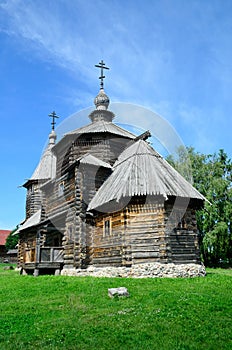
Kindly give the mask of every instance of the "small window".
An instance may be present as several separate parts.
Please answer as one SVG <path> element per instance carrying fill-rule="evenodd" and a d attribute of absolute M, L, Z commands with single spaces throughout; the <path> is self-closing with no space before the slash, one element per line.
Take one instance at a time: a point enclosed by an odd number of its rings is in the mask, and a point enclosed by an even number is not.
<path fill-rule="evenodd" d="M 60 182 L 62 183 L 59 183 L 58 188 L 58 196 L 62 196 L 64 193 L 64 182 Z"/>
<path fill-rule="evenodd" d="M 34 184 L 33 184 L 29 187 L 28 192 L 29 194 L 33 194 L 38 192 L 38 185 Z"/>
<path fill-rule="evenodd" d="M 177 228 L 180 229 L 186 229 L 187 227 L 186 221 L 184 219 L 180 219 L 180 222 L 179 220 Z"/>
<path fill-rule="evenodd" d="M 110 236 L 111 234 L 111 220 L 110 218 L 106 218 L 105 220 L 104 218 L 103 227 L 103 236 L 106 237 Z"/>

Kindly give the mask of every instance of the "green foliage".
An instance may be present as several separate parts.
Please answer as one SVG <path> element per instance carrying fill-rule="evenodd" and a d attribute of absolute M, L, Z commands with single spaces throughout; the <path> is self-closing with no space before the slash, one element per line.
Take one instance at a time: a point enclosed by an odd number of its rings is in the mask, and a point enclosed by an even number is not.
<path fill-rule="evenodd" d="M 0 349 L 5 350 L 37 349 L 96 350 L 122 350 L 126 349 L 163 350 L 183 349 L 196 350 L 221 349 L 228 350 L 232 348 L 231 324 L 231 317 L 232 301 L 231 297 L 232 279 L 232 270 L 216 270 L 208 269 L 208 275 L 204 278 L 183 279 L 159 278 L 151 279 L 71 277 L 59 276 L 40 276 L 36 278 L 29 276 L 20 276 L 14 271 L 4 271 L 0 265 Z M 116 299 L 108 298 L 108 288 L 125 286 L 130 294 L 130 298 Z"/>
<path fill-rule="evenodd" d="M 170 155 L 167 157 L 167 161 L 188 181 L 191 183 L 193 182 L 192 173 L 192 169 L 191 158 L 190 160 L 188 149 L 183 146 L 180 146 L 177 151 L 176 156 Z"/>
<path fill-rule="evenodd" d="M 6 240 L 6 244 L 5 245 L 7 250 L 12 249 L 14 249 L 18 243 L 19 236 L 17 235 L 19 234 L 13 235 L 16 231 L 17 230 L 17 226 L 13 231 L 12 230 Z"/>
<path fill-rule="evenodd" d="M 197 152 L 192 148 L 187 148 L 188 156 L 188 161 L 186 162 L 183 156 L 183 149 L 178 150 L 179 159 L 175 160 L 171 157 L 167 158 L 169 162 L 186 177 L 182 169 L 189 166 L 192 174 L 193 184 L 209 201 L 205 203 L 205 208 L 197 212 L 197 219 L 200 236 L 201 251 L 205 264 L 209 266 L 211 265 L 215 266 L 222 263 L 232 264 L 232 177 L 232 163 L 225 152 L 221 149 L 217 154 L 209 155 L 201 154 Z"/>

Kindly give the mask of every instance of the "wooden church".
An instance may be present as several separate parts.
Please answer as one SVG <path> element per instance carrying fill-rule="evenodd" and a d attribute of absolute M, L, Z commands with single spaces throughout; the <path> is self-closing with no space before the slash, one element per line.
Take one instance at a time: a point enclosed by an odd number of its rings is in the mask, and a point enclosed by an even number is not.
<path fill-rule="evenodd" d="M 58 273 L 63 269 L 85 269 L 91 265 L 99 267 L 112 266 L 122 266 L 129 267 L 140 263 L 153 262 L 181 264 L 192 263 L 200 263 L 200 259 L 197 234 L 196 210 L 203 206 L 205 198 L 158 154 L 147 141 L 149 132 L 136 136 L 113 123 L 115 115 L 108 109 L 109 99 L 103 88 L 103 70 L 105 65 L 102 60 L 99 65 L 101 69 L 101 78 L 100 90 L 94 101 L 96 107 L 89 115 L 90 123 L 64 135 L 62 139 L 56 143 L 56 134 L 54 128 L 56 115 L 53 113 L 52 131 L 49 136 L 49 142 L 33 175 L 22 185 L 27 189 L 26 204 L 26 219 L 19 229 L 19 241 L 18 264 L 25 273 L 41 274 L 46 273 Z"/>

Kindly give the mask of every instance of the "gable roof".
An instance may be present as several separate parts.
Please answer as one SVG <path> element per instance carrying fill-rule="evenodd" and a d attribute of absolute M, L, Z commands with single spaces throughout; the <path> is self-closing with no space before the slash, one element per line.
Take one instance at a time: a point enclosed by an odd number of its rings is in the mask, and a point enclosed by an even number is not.
<path fill-rule="evenodd" d="M 94 156 L 89 153 L 87 153 L 78 158 L 72 163 L 67 167 L 67 171 L 71 169 L 77 165 L 75 164 L 83 165 L 81 166 L 89 165 L 94 166 L 100 168 L 100 167 L 107 168 L 112 170 L 112 166 L 108 163 Z M 50 181 L 47 181 L 43 186 L 47 185 Z"/>
<path fill-rule="evenodd" d="M 56 158 L 54 154 L 52 153 L 50 149 L 47 149 L 42 156 L 40 161 L 33 174 L 30 179 L 31 180 L 37 180 L 48 179 L 53 178 L 55 174 L 56 164 Z"/>
<path fill-rule="evenodd" d="M 205 200 L 204 196 L 199 193 L 196 189 L 150 146 L 144 140 L 139 140 L 121 153 L 113 168 L 114 169 L 112 173 L 95 195 L 89 204 L 88 210 L 99 209 L 104 205 L 114 202 L 118 203 L 121 199 L 135 196 L 150 195 L 161 195 L 167 200 L 169 196 L 176 196 L 186 198 L 191 198 Z"/>
<path fill-rule="evenodd" d="M 6 242 L 6 240 L 11 231 L 9 230 L 0 230 L 0 246 L 4 246 Z"/>
<path fill-rule="evenodd" d="M 53 151 L 56 155 L 57 154 L 59 149 L 63 149 L 69 145 L 83 135 L 88 134 L 95 134 L 103 133 L 107 134 L 107 133 L 112 135 L 112 138 L 115 134 L 115 137 L 120 136 L 132 140 L 136 138 L 136 136 L 130 132 L 120 127 L 112 122 L 103 120 L 98 120 L 80 128 L 78 128 L 72 131 L 65 134 L 53 147 Z"/>
<path fill-rule="evenodd" d="M 102 167 L 112 169 L 112 166 L 109 164 L 92 155 L 88 153 L 77 159 L 77 163 L 79 161 L 80 164 L 84 164 L 93 165 L 98 167 Z"/>
<path fill-rule="evenodd" d="M 106 132 L 117 135 L 133 139 L 135 138 L 135 135 L 120 127 L 112 122 L 110 122 L 103 120 L 98 120 L 100 121 L 93 122 L 85 126 L 84 126 L 66 134 L 64 135 L 88 134 L 86 133 L 106 133 Z"/>
<path fill-rule="evenodd" d="M 36 212 L 23 223 L 14 234 L 18 233 L 28 228 L 35 226 L 39 224 L 41 220 L 41 209 L 40 209 Z"/>
<path fill-rule="evenodd" d="M 40 180 L 44 180 L 51 179 L 55 177 L 56 169 L 56 157 L 52 151 L 52 147 L 53 147 L 55 143 L 56 135 L 54 131 L 52 131 L 49 136 L 49 143 L 42 156 L 35 170 L 30 178 L 22 185 L 27 188 L 27 184 L 31 182 L 29 181 Z"/>

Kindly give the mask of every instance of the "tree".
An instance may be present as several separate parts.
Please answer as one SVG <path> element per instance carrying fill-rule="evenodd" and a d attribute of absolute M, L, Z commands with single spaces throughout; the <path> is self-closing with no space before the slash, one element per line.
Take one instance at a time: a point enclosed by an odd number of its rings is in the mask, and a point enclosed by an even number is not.
<path fill-rule="evenodd" d="M 18 227 L 15 228 L 15 229 L 11 231 L 6 240 L 6 242 L 5 246 L 7 250 L 12 249 L 14 249 L 18 243 L 18 238 L 19 240 L 18 234 L 13 235 L 17 230 Z"/>
<path fill-rule="evenodd" d="M 202 256 L 206 265 L 218 265 L 224 262 L 232 264 L 232 177 L 232 164 L 226 153 L 221 149 L 218 153 L 206 155 L 198 153 L 192 148 L 187 148 L 188 158 L 181 148 L 178 151 L 179 157 L 178 161 L 169 155 L 168 160 L 185 178 L 186 167 L 191 166 L 192 180 L 194 187 L 207 198 L 204 208 L 197 212 L 197 219 L 199 234 L 200 245 Z M 189 158 L 187 162 L 184 160 Z M 185 172 L 181 171 L 185 168 Z"/>

